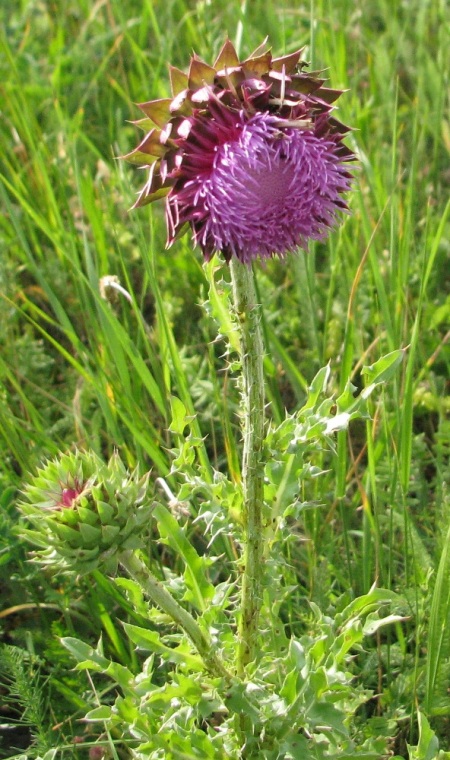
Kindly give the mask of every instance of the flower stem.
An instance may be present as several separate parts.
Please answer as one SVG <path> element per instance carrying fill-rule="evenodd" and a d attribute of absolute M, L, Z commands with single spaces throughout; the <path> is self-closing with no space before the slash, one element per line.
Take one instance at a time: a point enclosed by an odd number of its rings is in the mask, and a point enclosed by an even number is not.
<path fill-rule="evenodd" d="M 257 301 L 253 272 L 250 266 L 245 265 L 233 258 L 230 264 L 235 308 L 239 322 L 242 372 L 242 395 L 243 417 L 242 423 L 244 444 L 242 469 L 243 489 L 243 512 L 244 534 L 243 572 L 237 665 L 239 675 L 243 675 L 246 665 L 255 659 L 259 626 L 259 615 L 262 602 L 263 554 L 263 485 L 264 471 L 262 455 L 264 432 L 264 400 L 263 345 L 261 322 L 261 306 Z"/>
<path fill-rule="evenodd" d="M 123 551 L 120 557 L 120 563 L 130 577 L 137 582 L 143 591 L 160 609 L 171 617 L 177 625 L 181 627 L 189 637 L 203 660 L 206 668 L 213 676 L 221 676 L 231 680 L 233 676 L 227 670 L 219 655 L 215 652 L 212 644 L 208 637 L 201 629 L 191 614 L 182 607 L 178 603 L 133 551 Z"/>

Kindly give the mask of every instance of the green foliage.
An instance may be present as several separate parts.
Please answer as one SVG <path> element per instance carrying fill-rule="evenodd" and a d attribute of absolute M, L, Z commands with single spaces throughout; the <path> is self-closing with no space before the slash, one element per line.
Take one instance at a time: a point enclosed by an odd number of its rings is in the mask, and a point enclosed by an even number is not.
<path fill-rule="evenodd" d="M 409 756 L 410 760 L 448 760 L 450 753 L 439 749 L 439 742 L 434 732 L 431 728 L 427 719 L 423 713 L 418 712 L 419 740 L 417 746 L 408 746 Z"/>
<path fill-rule="evenodd" d="M 450 526 L 444 543 L 437 571 L 434 588 L 431 597 L 430 619 L 427 646 L 428 652 L 425 703 L 428 714 L 432 715 L 441 713 L 445 715 L 448 713 L 448 685 L 450 677 L 450 632 L 447 624 L 450 619 Z"/>
<path fill-rule="evenodd" d="M 153 654 L 144 662 L 142 671 L 136 675 L 103 656 L 101 642 L 95 650 L 76 639 L 64 639 L 63 643 L 78 661 L 78 669 L 104 674 L 114 681 L 121 692 L 114 701 L 92 709 L 86 717 L 87 721 L 107 727 L 111 734 L 119 734 L 127 746 L 133 747 L 131 756 L 139 758 L 175 757 L 182 751 L 189 757 L 345 758 L 356 757 L 377 760 L 386 749 L 386 739 L 379 721 L 370 719 L 363 724 L 355 714 L 371 695 L 360 683 L 356 683 L 349 667 L 355 651 L 363 652 L 361 645 L 364 635 L 373 635 L 379 628 L 395 621 L 397 617 L 378 615 L 379 606 L 396 603 L 395 595 L 374 588 L 368 595 L 341 608 L 332 620 L 312 604 L 307 633 L 298 639 L 278 635 L 275 651 L 266 646 L 261 665 L 246 683 L 237 681 L 231 685 L 218 679 L 208 679 L 186 650 L 186 642 L 171 634 L 172 646 L 164 645 L 156 631 L 127 627 L 127 631 L 134 643 Z M 212 606 L 210 624 L 217 625 L 217 607 Z M 166 670 L 164 663 L 177 663 L 177 670 Z"/>
<path fill-rule="evenodd" d="M 32 744 L 33 757 L 45 752 L 54 745 L 55 737 L 52 732 L 49 720 L 48 706 L 49 696 L 46 682 L 41 672 L 41 663 L 37 657 L 29 655 L 17 647 L 2 645 L 0 649 L 0 676 L 7 692 L 2 698 L 4 702 L 10 709 L 10 716 L 9 725 L 2 726 L 2 731 L 7 741 L 14 743 L 15 730 L 19 727 L 29 731 Z M 0 753 L 3 755 L 3 741 L 0 745 Z"/>
<path fill-rule="evenodd" d="M 101 640 L 96 649 L 75 637 L 64 637 L 61 642 L 78 661 L 78 670 L 87 670 L 113 680 L 121 692 L 113 703 L 108 697 L 87 713 L 86 721 L 103 726 L 108 735 L 120 735 L 119 744 L 133 748 L 134 757 L 159 757 L 161 751 L 170 756 L 182 751 L 198 757 L 210 746 L 206 756 L 252 757 L 375 758 L 387 748 L 386 738 L 369 720 L 363 733 L 356 713 L 372 695 L 362 684 L 355 682 L 350 668 L 354 650 L 362 657 L 364 637 L 376 635 L 383 626 L 403 621 L 403 615 L 383 613 L 385 605 L 406 606 L 393 592 L 374 588 L 361 598 L 336 600 L 332 615 L 324 615 L 316 604 L 310 603 L 311 615 L 303 617 L 308 633 L 288 635 L 277 597 L 283 575 L 284 559 L 275 539 L 288 539 L 285 520 L 296 512 L 297 497 L 291 493 L 291 481 L 301 488 L 313 461 L 314 449 L 334 448 L 332 436 L 359 416 L 367 416 L 367 401 L 373 391 L 390 376 L 403 354 L 395 351 L 364 371 L 370 382 L 356 399 L 350 386 L 335 400 L 327 396 L 330 368 L 321 369 L 312 381 L 304 407 L 267 434 L 267 500 L 278 505 L 267 524 L 267 569 L 263 578 L 264 600 L 261 612 L 270 637 L 261 641 L 259 663 L 252 663 L 245 681 L 233 675 L 239 643 L 234 632 L 237 610 L 235 594 L 236 576 L 215 585 L 209 579 L 209 569 L 215 565 L 227 568 L 219 559 L 202 557 L 187 538 L 176 507 L 202 493 L 230 493 L 232 484 L 217 472 L 212 483 L 203 481 L 192 445 L 192 432 L 183 439 L 180 433 L 191 426 L 182 403 L 172 399 L 173 419 L 170 428 L 180 437 L 181 448 L 174 451 L 175 474 L 182 486 L 176 498 L 162 480 L 173 514 L 160 504 L 153 511 L 161 541 L 169 546 L 184 566 L 182 575 L 174 572 L 163 579 L 164 591 L 184 604 L 189 603 L 198 613 L 199 630 L 210 631 L 214 640 L 205 644 L 222 653 L 229 675 L 205 671 L 206 655 L 178 613 L 175 618 L 184 633 L 160 630 L 170 621 L 165 604 L 157 601 L 160 609 L 145 606 L 143 594 L 153 598 L 141 574 L 132 574 L 133 580 L 117 579 L 137 613 L 144 615 L 148 626 L 125 624 L 125 632 L 132 644 L 152 654 L 139 673 L 105 655 Z M 95 459 L 77 456 L 48 464 L 27 492 L 35 509 L 48 504 L 56 483 L 58 505 L 70 487 L 71 510 L 87 524 L 102 504 L 101 516 L 120 489 L 122 498 L 133 497 L 134 482 L 126 480 L 122 466 L 120 479 L 91 506 L 81 498 L 101 480 L 104 468 L 98 463 L 99 474 L 91 471 Z M 276 476 L 276 464 L 287 469 L 280 477 L 284 489 L 282 498 L 270 498 L 281 489 Z M 286 457 L 295 459 L 300 451 L 306 467 L 286 466 Z M 119 553 L 128 551 L 127 535 L 122 537 L 118 558 L 125 570 L 128 566 Z M 211 501 L 207 514 L 208 529 L 217 533 Z M 217 502 L 217 513 L 224 513 L 225 498 Z M 231 528 L 233 521 L 232 511 L 223 520 Z M 241 540 L 239 524 L 235 528 L 237 540 Z M 73 569 L 77 569 L 77 556 L 72 557 Z"/>
<path fill-rule="evenodd" d="M 202 758 L 220 741 L 223 716 L 211 695 L 200 709 L 182 677 L 184 656 L 194 672 L 198 658 L 186 640 L 171 639 L 165 616 L 149 608 L 132 582 L 122 578 L 120 587 L 98 573 L 92 584 L 40 573 L 24 561 L 24 549 L 14 529 L 16 492 L 42 461 L 63 451 L 90 448 L 105 462 L 117 448 L 128 468 L 151 473 L 157 491 L 165 485 L 175 496 L 166 505 L 159 499 L 160 541 L 151 542 L 150 560 L 178 599 L 209 625 L 214 620 L 227 658 L 233 649 L 229 618 L 236 608 L 237 559 L 240 539 L 240 436 L 237 423 L 239 393 L 234 382 L 236 337 L 228 300 L 228 273 L 214 261 L 203 270 L 185 240 L 165 255 L 163 210 L 127 214 L 140 179 L 113 156 L 124 154 L 136 143 L 133 102 L 168 96 L 167 61 L 182 67 L 193 50 L 210 60 L 227 32 L 244 54 L 268 34 L 275 53 L 289 52 L 304 44 L 313 68 L 327 69 L 331 87 L 349 88 L 340 102 L 339 118 L 357 128 L 351 140 L 361 159 L 348 221 L 328 242 L 285 262 L 270 261 L 257 272 L 259 297 L 264 308 L 265 370 L 271 430 L 265 447 L 276 454 L 266 465 L 266 494 L 277 524 L 267 523 L 267 541 L 277 559 L 267 578 L 275 591 L 263 604 L 283 621 L 278 629 L 310 651 L 304 636 L 333 628 L 339 599 L 365 598 L 375 583 L 405 598 L 400 614 L 409 620 L 376 631 L 349 660 L 341 700 L 323 702 L 350 717 L 344 724 L 356 746 L 367 743 L 369 753 L 444 757 L 448 748 L 448 528 L 450 520 L 445 484 L 449 481 L 448 375 L 448 145 L 448 9 L 442 0 L 365 3 L 317 0 L 305 9 L 287 0 L 230 1 L 160 0 L 135 6 L 127 0 L 100 3 L 24 0 L 0 6 L 0 91 L 1 95 L 0 216 L 0 561 L 2 565 L 2 636 L 24 650 L 34 645 L 52 679 L 51 701 L 64 725 L 64 756 L 86 756 L 91 739 L 74 749 L 72 723 L 99 703 L 83 672 L 70 673 L 70 661 L 57 642 L 59 636 L 95 641 L 102 635 L 107 660 L 129 669 L 134 678 L 145 671 L 143 638 L 161 665 L 151 672 L 157 714 L 171 709 L 174 747 L 159 747 L 160 756 L 189 754 L 186 724 L 193 727 Z M 270 698 L 289 699 L 269 678 L 269 654 L 266 673 L 258 675 L 256 693 L 233 692 L 236 704 L 248 703 L 255 736 L 270 724 Z M 400 350 L 405 360 L 384 388 L 363 398 L 371 377 L 360 372 L 386 355 L 399 362 Z M 121 726 L 152 711 L 123 697 Z M 329 741 L 347 742 L 336 716 L 333 731 L 317 742 L 322 757 Z M 306 392 L 319 368 L 330 362 L 317 381 L 317 407 L 305 407 Z M 122 728 L 109 738 L 98 721 L 100 743 L 113 758 Z M 190 699 L 188 716 L 175 703 L 181 691 Z M 370 690 L 376 696 L 356 709 L 357 700 Z M 38 754 L 48 760 L 57 752 L 44 745 Z M 311 617 L 310 601 L 321 610 L 322 621 Z M 133 735 L 129 747 L 146 741 Z M 97 673 L 101 690 L 107 678 Z"/>

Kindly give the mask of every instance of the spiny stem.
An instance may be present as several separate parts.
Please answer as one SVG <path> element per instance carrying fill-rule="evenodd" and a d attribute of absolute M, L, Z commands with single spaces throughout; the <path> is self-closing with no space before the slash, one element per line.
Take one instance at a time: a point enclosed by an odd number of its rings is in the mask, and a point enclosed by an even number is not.
<path fill-rule="evenodd" d="M 263 554 L 263 482 L 264 474 L 262 452 L 264 433 L 264 400 L 263 344 L 261 324 L 261 306 L 257 301 L 252 269 L 233 258 L 230 265 L 233 289 L 234 303 L 239 323 L 242 372 L 243 430 L 244 444 L 242 470 L 244 503 L 243 508 L 243 517 L 245 537 L 243 560 L 244 561 L 241 598 L 241 611 L 237 665 L 239 675 L 243 675 L 246 665 L 255 659 L 259 626 L 259 615 L 262 602 Z"/>
<path fill-rule="evenodd" d="M 182 607 L 178 603 L 133 551 L 124 551 L 120 557 L 120 563 L 130 577 L 136 581 L 144 592 L 158 607 L 172 618 L 176 624 L 180 626 L 190 638 L 204 662 L 206 668 L 213 676 L 221 676 L 231 680 L 233 676 L 227 670 L 219 655 L 215 652 L 212 644 L 208 637 L 201 629 L 191 614 Z"/>

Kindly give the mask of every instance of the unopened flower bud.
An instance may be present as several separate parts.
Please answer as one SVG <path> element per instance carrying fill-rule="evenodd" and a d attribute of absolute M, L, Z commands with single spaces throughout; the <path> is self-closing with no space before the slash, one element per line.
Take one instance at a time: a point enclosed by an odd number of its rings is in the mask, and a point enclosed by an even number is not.
<path fill-rule="evenodd" d="M 149 525 L 152 508 L 149 493 L 148 474 L 140 479 L 136 473 L 129 473 L 116 452 L 106 465 L 95 453 L 75 451 L 47 462 L 26 487 L 20 509 L 33 528 L 22 528 L 23 536 L 37 546 L 36 559 L 43 564 L 77 571 L 82 574 L 101 566 L 105 572 L 114 573 L 122 551 L 141 548 L 149 534 Z"/>

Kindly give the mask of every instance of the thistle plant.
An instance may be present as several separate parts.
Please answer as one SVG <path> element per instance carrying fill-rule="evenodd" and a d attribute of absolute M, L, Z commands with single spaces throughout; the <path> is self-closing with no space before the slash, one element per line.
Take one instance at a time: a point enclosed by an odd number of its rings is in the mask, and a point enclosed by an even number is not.
<path fill-rule="evenodd" d="M 175 454 L 171 477 L 182 480 L 178 496 L 159 478 L 169 496 L 169 509 L 163 506 L 148 477 L 128 472 L 116 453 L 107 465 L 92 453 L 75 452 L 45 465 L 26 489 L 22 510 L 34 527 L 23 532 L 38 548 L 35 558 L 45 564 L 80 573 L 97 569 L 114 574 L 118 565 L 128 577 L 115 580 L 134 600 L 143 594 L 170 618 L 196 649 L 195 655 L 177 633 L 165 641 L 156 629 L 124 624 L 130 641 L 179 666 L 163 684 L 151 657 L 138 676 L 106 659 L 100 643 L 96 650 L 73 638 L 62 641 L 81 664 L 115 679 L 121 690 L 114 704 L 102 705 L 85 716 L 111 729 L 126 723 L 133 757 L 138 759 L 183 756 L 249 758 L 379 758 L 387 748 L 384 739 L 349 729 L 351 718 L 371 693 L 353 686 L 349 650 L 386 623 L 400 621 L 400 616 L 378 617 L 379 608 L 394 601 L 392 593 L 373 588 L 359 600 L 339 602 L 333 620 L 311 605 L 314 635 L 288 636 L 281 623 L 279 594 L 266 579 L 266 567 L 282 567 L 279 536 L 283 537 L 283 519 L 294 514 L 297 500 L 284 502 L 280 481 L 291 495 L 308 476 L 308 454 L 332 447 L 332 437 L 356 417 L 368 417 L 367 399 L 377 385 L 386 380 L 402 360 L 401 350 L 362 370 L 370 382 L 356 400 L 350 382 L 338 399 L 326 397 L 330 369 L 323 367 L 312 381 L 304 407 L 277 426 L 266 424 L 261 303 L 257 299 L 253 268 L 258 259 L 293 254 L 312 240 L 322 239 L 341 221 L 352 177 L 347 165 L 355 157 L 342 140 L 349 129 L 334 117 L 334 104 L 341 92 L 327 88 L 317 72 L 306 73 L 301 50 L 277 59 L 263 46 L 242 62 L 228 39 L 212 67 L 194 55 L 187 75 L 171 66 L 172 97 L 143 103 L 145 138 L 126 158 L 149 173 L 135 206 L 165 198 L 168 247 L 188 229 L 207 262 L 217 252 L 229 267 L 240 368 L 242 451 L 242 483 L 236 500 L 236 484 L 217 471 L 208 483 L 195 468 L 195 438 L 183 434 L 192 419 L 177 398 L 175 428 L 183 442 Z M 207 572 L 208 562 L 188 541 L 174 506 L 202 490 L 219 511 L 225 502 L 242 507 L 230 530 L 237 539 L 239 574 L 230 582 L 213 584 Z M 154 537 L 148 527 L 153 516 L 161 537 L 185 562 L 185 576 L 158 580 L 141 552 Z M 271 645 L 263 641 L 262 629 L 270 629 Z M 152 609 L 148 611 L 152 623 L 161 621 Z M 259 622 L 264 601 L 267 619 Z"/>
<path fill-rule="evenodd" d="M 139 557 L 138 550 L 144 548 L 150 537 L 150 521 L 153 508 L 148 474 L 142 477 L 128 471 L 116 452 L 106 465 L 94 452 L 76 451 L 47 462 L 25 488 L 21 510 L 32 525 L 32 529 L 22 528 L 22 535 L 38 548 L 34 556 L 42 565 L 83 575 L 98 569 L 105 573 L 116 575 L 119 563 L 131 578 L 135 578 L 146 595 L 178 625 L 186 632 L 209 670 L 214 674 L 229 677 L 226 669 L 213 650 L 210 640 L 193 618 L 170 594 Z"/>
<path fill-rule="evenodd" d="M 287 254 L 308 246 L 309 240 L 322 239 L 340 220 L 347 206 L 343 195 L 350 187 L 352 177 L 347 165 L 355 156 L 342 140 L 349 129 L 332 115 L 340 91 L 327 88 L 317 72 L 306 73 L 301 50 L 276 59 L 264 44 L 241 62 L 232 43 L 227 39 L 212 67 L 194 55 L 187 75 L 171 66 L 172 98 L 146 102 L 139 105 L 146 117 L 136 123 L 148 131 L 138 146 L 126 158 L 148 171 L 148 178 L 134 206 L 140 206 L 165 197 L 168 246 L 189 227 L 206 260 L 219 251 L 230 264 L 236 320 L 238 326 L 242 372 L 242 427 L 244 443 L 242 468 L 244 540 L 238 666 L 240 675 L 255 658 L 260 606 L 262 601 L 263 527 L 269 516 L 264 514 L 263 486 L 264 390 L 261 308 L 257 301 L 251 265 L 255 259 Z"/>

